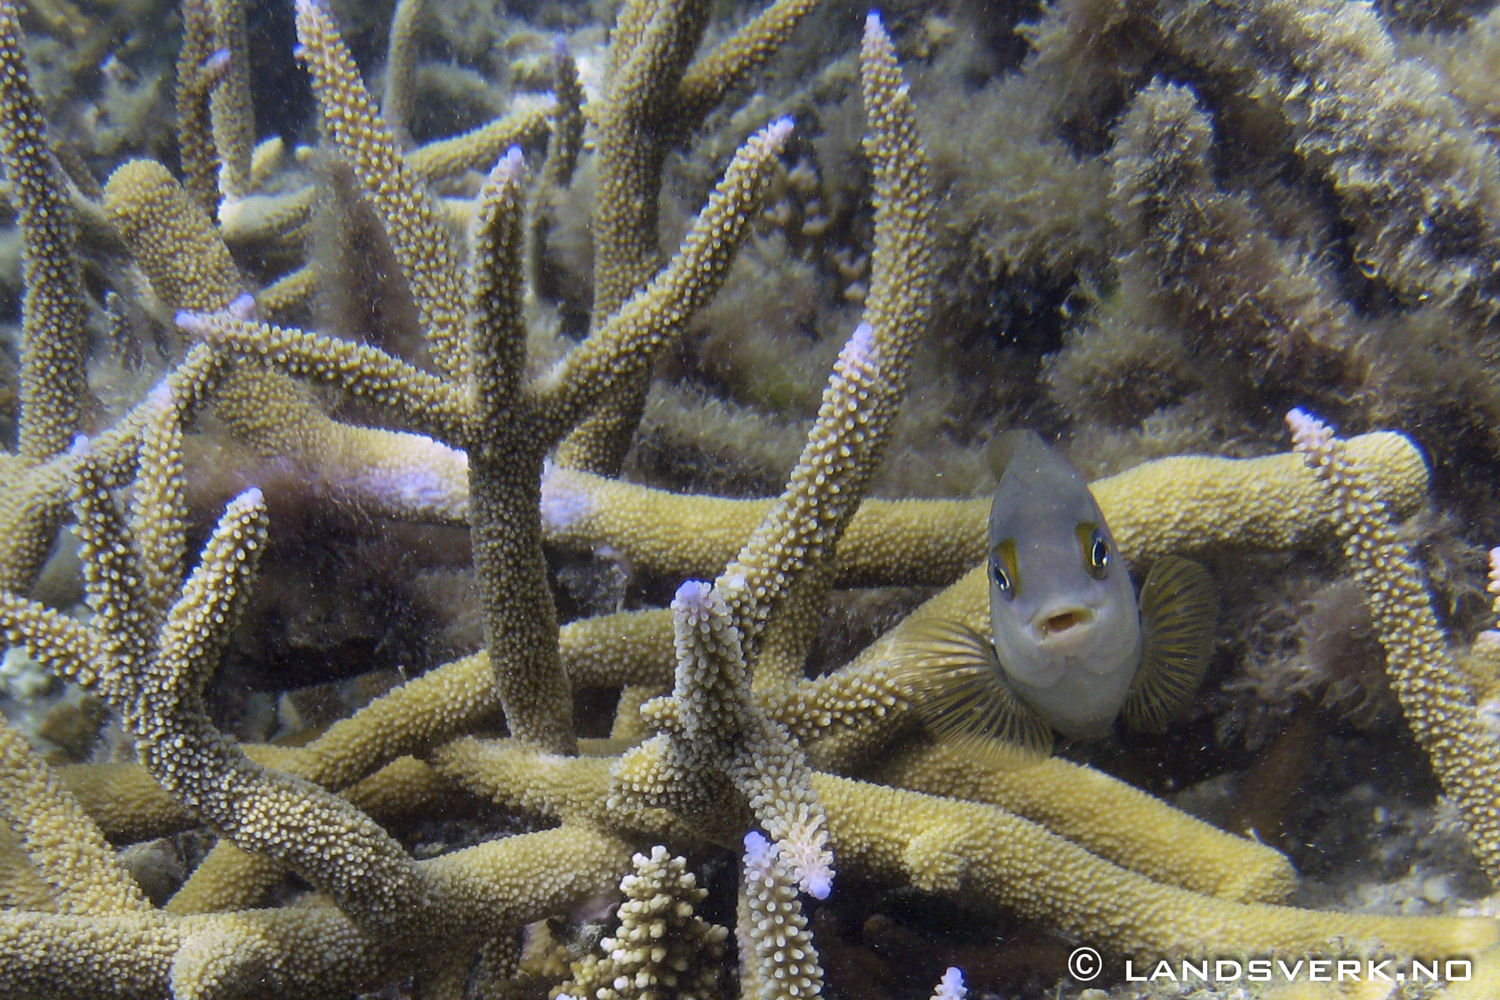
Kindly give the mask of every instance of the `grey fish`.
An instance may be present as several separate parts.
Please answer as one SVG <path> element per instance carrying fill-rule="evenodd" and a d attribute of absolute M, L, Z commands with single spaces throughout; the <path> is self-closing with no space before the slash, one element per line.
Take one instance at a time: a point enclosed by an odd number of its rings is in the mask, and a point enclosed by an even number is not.
<path fill-rule="evenodd" d="M 1195 562 L 1171 556 L 1158 560 L 1147 577 L 1139 601 L 1104 517 L 1081 475 L 1031 430 L 1008 433 L 1009 457 L 992 503 L 989 528 L 990 637 L 981 635 L 962 623 L 927 617 L 909 624 L 896 654 L 917 695 L 917 710 L 934 736 L 1003 763 L 1050 753 L 1054 730 L 1071 739 L 1105 736 L 1118 715 L 1132 728 L 1161 732 L 1193 699 L 1211 653 L 1218 606 L 1211 574 Z"/>

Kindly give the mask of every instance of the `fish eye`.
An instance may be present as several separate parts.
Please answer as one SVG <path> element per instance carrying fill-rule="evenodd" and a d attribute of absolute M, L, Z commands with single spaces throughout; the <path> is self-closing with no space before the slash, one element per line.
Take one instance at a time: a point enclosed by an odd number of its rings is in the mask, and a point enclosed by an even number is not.
<path fill-rule="evenodd" d="M 1076 533 L 1081 550 L 1085 567 L 1091 576 L 1101 581 L 1107 577 L 1112 556 L 1109 542 L 1100 526 L 1091 522 L 1082 522 L 1077 525 Z"/>
<path fill-rule="evenodd" d="M 990 555 L 990 574 L 993 585 L 1008 602 L 1015 598 L 1018 582 L 1018 572 L 1014 538 L 1007 538 L 992 547 Z"/>
<path fill-rule="evenodd" d="M 1006 600 L 1012 600 L 1014 595 L 1013 585 L 1009 575 L 998 557 L 992 557 L 990 563 L 991 577 L 995 586 Z"/>
<path fill-rule="evenodd" d="M 1096 528 L 1091 534 L 1088 547 L 1088 567 L 1091 575 L 1098 579 L 1104 579 L 1108 572 L 1110 560 L 1110 554 L 1108 542 L 1101 531 Z"/>

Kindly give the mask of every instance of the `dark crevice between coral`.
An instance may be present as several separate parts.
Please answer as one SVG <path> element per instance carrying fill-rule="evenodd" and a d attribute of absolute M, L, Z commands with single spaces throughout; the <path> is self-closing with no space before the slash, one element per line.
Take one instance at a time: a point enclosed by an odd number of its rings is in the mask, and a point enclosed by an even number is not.
<path fill-rule="evenodd" d="M 1070 945 L 1057 936 L 1025 921 L 989 909 L 908 889 L 895 889 L 843 876 L 835 893 L 812 913 L 811 922 L 826 976 L 825 996 L 862 1000 L 921 1000 L 931 995 L 932 985 L 948 967 L 961 967 L 971 997 L 998 996 L 1017 999 L 1051 997 L 1051 989 L 1065 969 Z"/>

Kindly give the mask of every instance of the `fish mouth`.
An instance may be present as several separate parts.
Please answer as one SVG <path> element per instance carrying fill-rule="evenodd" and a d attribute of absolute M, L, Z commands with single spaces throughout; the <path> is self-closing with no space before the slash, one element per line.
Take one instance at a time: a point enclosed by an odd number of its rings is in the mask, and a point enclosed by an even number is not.
<path fill-rule="evenodd" d="M 1079 605 L 1071 605 L 1060 608 L 1046 609 L 1037 615 L 1033 621 L 1033 629 L 1041 641 L 1045 642 L 1050 639 L 1061 639 L 1076 633 L 1095 621 L 1096 615 L 1093 609 Z"/>

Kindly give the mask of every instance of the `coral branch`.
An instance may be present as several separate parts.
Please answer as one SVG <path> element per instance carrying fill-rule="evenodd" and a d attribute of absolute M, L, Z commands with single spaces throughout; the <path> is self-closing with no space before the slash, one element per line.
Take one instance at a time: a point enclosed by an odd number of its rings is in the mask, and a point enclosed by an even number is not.
<path fill-rule="evenodd" d="M 493 169 L 479 195 L 473 232 L 468 285 L 468 330 L 475 357 L 475 389 L 478 407 L 477 417 L 484 425 L 507 419 L 506 411 L 515 401 L 522 378 L 526 352 L 526 330 L 523 314 L 523 261 L 524 245 L 522 191 L 526 176 L 520 149 L 512 147 Z"/>
<path fill-rule="evenodd" d="M 19 14 L 13 2 L 0 3 L 0 162 L 13 188 L 20 215 L 25 292 L 22 308 L 21 409 L 19 455 L 28 462 L 40 462 L 67 450 L 79 425 L 81 404 L 86 393 L 84 311 L 82 282 L 75 253 L 73 212 L 47 143 L 41 106 L 31 86 L 22 48 Z"/>
<path fill-rule="evenodd" d="M 547 131 L 549 115 L 554 112 L 552 101 L 541 100 L 531 103 L 509 114 L 463 134 L 427 143 L 405 154 L 405 163 L 416 176 L 429 182 L 462 175 L 467 170 L 486 170 L 512 146 L 538 144 Z"/>
<path fill-rule="evenodd" d="M 718 290 L 739 245 L 747 233 L 782 147 L 793 128 L 790 119 L 781 119 L 764 128 L 742 146 L 667 268 L 627 302 L 535 386 L 539 407 L 547 413 L 552 433 L 561 436 L 596 401 L 649 367 L 651 357 L 664 345 L 681 334 L 689 317 L 704 306 Z"/>
<path fill-rule="evenodd" d="M 1342 516 L 1338 529 L 1354 577 L 1368 599 L 1379 639 L 1386 652 L 1387 670 L 1411 731 L 1427 753 L 1445 792 L 1457 804 L 1479 861 L 1493 883 L 1500 881 L 1500 745 L 1480 720 L 1473 694 L 1453 664 L 1419 570 L 1398 538 L 1379 487 L 1330 427 L 1300 410 L 1291 410 L 1286 418 L 1295 446 L 1337 502 Z"/>
<path fill-rule="evenodd" d="M 235 353 L 258 358 L 289 373 L 336 385 L 387 410 L 409 426 L 457 444 L 465 444 L 469 403 L 446 382 L 375 348 L 293 329 L 237 318 L 225 312 L 199 313 L 183 311 L 175 317 L 179 327 L 209 343 Z"/>
<path fill-rule="evenodd" d="M 684 78 L 707 21 L 709 5 L 699 0 L 673 0 L 663 3 L 630 0 L 622 9 L 611 47 L 604 105 L 599 114 L 599 189 L 593 223 L 595 258 L 592 326 L 597 332 L 645 288 L 659 265 L 657 222 L 662 167 L 667 151 L 685 132 L 695 128 L 716 101 L 747 72 L 777 48 L 812 5 L 804 3 L 776 4 L 701 65 L 700 73 L 690 81 Z M 564 442 L 557 457 L 562 466 L 612 475 L 617 472 L 644 409 L 650 365 L 621 380 L 614 394 L 599 401 L 598 408 Z"/>
<path fill-rule="evenodd" d="M 414 106 L 418 66 L 418 47 L 417 29 L 424 12 L 425 0 L 399 0 L 392 16 L 387 46 L 384 86 L 380 109 L 382 116 L 395 134 L 410 143 L 409 129 Z"/>
<path fill-rule="evenodd" d="M 411 288 L 434 357 L 447 378 L 462 379 L 468 374 L 468 347 L 465 341 L 456 251 L 429 198 L 403 160 L 389 128 L 376 111 L 323 0 L 298 0 L 296 7 L 300 54 L 311 72 L 328 133 L 350 165 L 381 218 L 395 254 Z"/>
<path fill-rule="evenodd" d="M 231 202 L 249 195 L 251 188 L 251 162 L 255 139 L 254 107 L 251 97 L 247 12 L 243 0 L 207 0 L 208 19 L 215 52 L 225 53 L 224 68 L 217 73 L 210 97 L 210 119 L 219 168 L 218 188 L 222 198 Z"/>
<path fill-rule="evenodd" d="M 115 854 L 70 793 L 62 786 L 48 768 L 32 755 L 22 735 L 0 720 L 0 813 L 18 837 L 22 850 L 55 899 L 57 912 L 78 915 L 141 912 L 150 908 L 143 894 L 117 861 Z"/>
<path fill-rule="evenodd" d="M 791 874 L 768 842 L 755 832 L 746 835 L 737 936 L 747 969 L 747 993 L 757 1000 L 801 1000 L 821 994 L 822 968 L 793 886 Z"/>
<path fill-rule="evenodd" d="M 213 211 L 218 200 L 217 167 L 209 109 L 210 89 L 227 66 L 229 53 L 215 48 L 206 0 L 186 0 L 181 6 L 183 25 L 183 42 L 178 54 L 176 70 L 177 87 L 175 98 L 179 157 L 184 175 L 184 182 L 198 207 L 206 213 Z"/>

